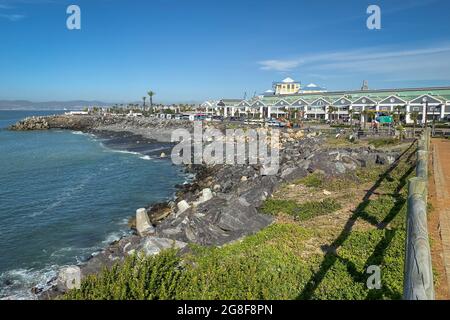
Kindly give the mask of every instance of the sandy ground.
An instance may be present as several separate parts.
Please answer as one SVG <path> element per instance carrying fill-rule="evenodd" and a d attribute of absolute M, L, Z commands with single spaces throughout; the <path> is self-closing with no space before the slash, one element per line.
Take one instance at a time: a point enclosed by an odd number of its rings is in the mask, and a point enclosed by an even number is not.
<path fill-rule="evenodd" d="M 435 289 L 436 295 L 436 299 L 450 299 L 450 208 L 450 140 L 442 139 L 433 139 L 432 144 L 432 149 L 433 153 L 432 160 L 432 168 L 429 178 L 429 202 L 432 208 L 428 218 L 432 254 L 433 268 L 436 278 L 436 285 Z"/>

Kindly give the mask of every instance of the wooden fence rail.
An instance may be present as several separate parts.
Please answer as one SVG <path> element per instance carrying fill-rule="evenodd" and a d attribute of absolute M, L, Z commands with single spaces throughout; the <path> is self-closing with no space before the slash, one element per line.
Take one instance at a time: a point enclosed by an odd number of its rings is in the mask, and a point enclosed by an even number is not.
<path fill-rule="evenodd" d="M 435 300 L 433 280 L 433 275 L 427 223 L 428 172 L 428 163 L 430 143 L 430 131 L 428 127 L 423 133 L 418 142 L 416 173 L 416 177 L 409 180 L 408 198 L 407 205 L 407 233 L 403 298 L 406 300 Z"/>

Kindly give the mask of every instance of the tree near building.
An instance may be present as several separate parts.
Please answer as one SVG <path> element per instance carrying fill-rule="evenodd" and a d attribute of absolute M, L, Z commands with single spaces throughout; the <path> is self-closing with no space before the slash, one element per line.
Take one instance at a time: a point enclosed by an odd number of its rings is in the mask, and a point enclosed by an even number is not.
<path fill-rule="evenodd" d="M 416 132 L 416 128 L 419 116 L 419 113 L 416 111 L 414 111 L 410 113 L 410 117 L 413 122 L 413 135 L 415 138 Z"/>
<path fill-rule="evenodd" d="M 353 109 L 349 109 L 348 111 L 350 123 L 350 127 L 353 128 L 353 121 L 354 111 Z"/>
<path fill-rule="evenodd" d="M 153 97 L 155 94 L 155 92 L 154 92 L 150 90 L 150 91 L 147 92 L 148 97 L 149 95 L 150 101 L 149 99 L 150 103 L 150 108 L 154 107 L 153 106 Z"/>
<path fill-rule="evenodd" d="M 362 117 L 364 119 L 363 124 L 364 122 L 364 129 L 366 129 L 366 127 L 367 119 L 369 115 L 369 111 L 365 109 L 360 113 L 360 122 L 362 121 Z"/>

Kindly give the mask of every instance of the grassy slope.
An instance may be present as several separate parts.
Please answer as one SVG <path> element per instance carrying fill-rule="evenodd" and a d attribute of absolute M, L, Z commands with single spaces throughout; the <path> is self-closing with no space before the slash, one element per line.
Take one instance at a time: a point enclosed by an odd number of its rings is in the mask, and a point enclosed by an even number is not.
<path fill-rule="evenodd" d="M 295 198 L 305 192 L 320 194 L 322 189 L 335 190 L 332 196 L 325 197 L 309 204 L 284 199 L 285 189 L 264 205 L 264 210 L 279 217 L 277 222 L 263 230 L 238 242 L 219 248 L 209 248 L 193 247 L 192 253 L 181 259 L 173 249 L 150 258 L 129 257 L 123 266 L 118 266 L 96 277 L 90 277 L 83 281 L 81 290 L 72 291 L 63 298 L 70 299 L 398 299 L 402 297 L 407 179 L 412 174 L 414 162 L 412 149 L 390 168 L 381 168 L 362 171 L 347 179 L 328 181 L 316 177 L 296 183 L 301 192 L 292 194 Z M 366 288 L 367 268 L 371 265 L 381 266 L 382 290 L 370 290 Z M 326 211 L 320 208 L 321 201 L 327 201 Z"/>

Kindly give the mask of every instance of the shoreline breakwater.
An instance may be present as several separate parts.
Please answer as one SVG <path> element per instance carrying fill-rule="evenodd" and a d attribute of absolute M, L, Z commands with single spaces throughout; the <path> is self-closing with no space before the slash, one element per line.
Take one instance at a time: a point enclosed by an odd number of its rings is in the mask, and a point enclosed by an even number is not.
<path fill-rule="evenodd" d="M 393 162 L 398 154 L 397 149 L 386 152 L 365 146 L 345 147 L 331 147 L 326 144 L 326 138 L 318 133 L 305 135 L 302 131 L 286 130 L 281 133 L 280 142 L 279 169 L 276 175 L 261 175 L 261 165 L 257 164 L 226 165 L 222 164 L 210 165 L 186 165 L 186 171 L 193 174 L 194 181 L 180 186 L 174 201 L 155 204 L 137 212 L 138 226 L 134 220 L 129 224 L 135 232 L 111 244 L 101 252 L 94 255 L 86 262 L 80 265 L 82 276 L 98 273 L 103 268 L 124 260 L 126 256 L 139 252 L 151 255 L 174 246 L 182 251 L 189 250 L 189 243 L 207 246 L 221 246 L 256 232 L 271 224 L 273 217 L 260 213 L 259 209 L 281 184 L 289 183 L 302 178 L 313 172 L 320 172 L 328 177 L 340 176 L 364 167 Z M 83 116 L 58 116 L 28 118 L 12 126 L 10 130 L 33 130 L 64 129 L 81 131 L 96 134 L 131 135 L 135 141 L 140 141 L 144 138 L 161 142 L 170 142 L 170 135 L 173 130 L 179 128 L 192 129 L 192 122 L 146 118 Z M 38 288 L 34 289 L 39 298 L 48 299 L 63 293 L 66 289 L 56 283 L 50 290 L 43 291 Z M 141 230 L 139 220 L 145 222 L 152 227 Z"/>

